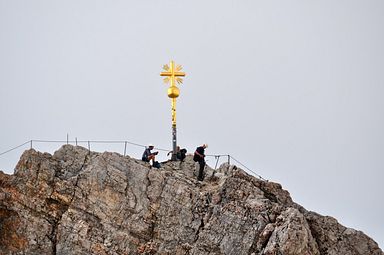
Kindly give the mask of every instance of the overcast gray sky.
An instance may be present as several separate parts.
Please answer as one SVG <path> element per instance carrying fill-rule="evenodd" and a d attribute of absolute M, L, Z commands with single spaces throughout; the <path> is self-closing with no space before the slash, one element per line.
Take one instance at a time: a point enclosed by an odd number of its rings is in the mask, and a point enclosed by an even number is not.
<path fill-rule="evenodd" d="M 78 1 L 0 0 L 0 113 L 1 119 L 0 152 L 31 139 L 65 139 L 68 132 L 70 139 L 97 140 L 127 140 L 143 144 L 152 143 L 161 148 L 171 148 L 171 124 L 170 101 L 166 95 L 166 86 L 159 75 L 162 66 L 172 59 L 183 66 L 187 74 L 178 101 L 178 143 L 193 153 L 196 146 L 204 142 L 209 144 L 208 154 L 230 154 L 267 179 L 281 183 L 291 194 L 294 200 L 308 209 L 337 218 L 344 225 L 361 230 L 373 238 L 384 248 L 384 185 L 384 100 L 384 0 L 271 1 L 243 0 L 197 1 L 153 0 L 131 1 L 106 1 L 84 0 Z M 0 157 L 0 169 L 10 174 L 26 146 Z M 123 145 L 92 145 L 94 150 L 123 150 Z M 141 158 L 142 148 L 129 145 L 127 151 L 130 156 Z M 35 144 L 37 149 L 51 152 L 60 146 L 50 144 Z M 207 163 L 213 166 L 215 162 L 211 157 Z"/>

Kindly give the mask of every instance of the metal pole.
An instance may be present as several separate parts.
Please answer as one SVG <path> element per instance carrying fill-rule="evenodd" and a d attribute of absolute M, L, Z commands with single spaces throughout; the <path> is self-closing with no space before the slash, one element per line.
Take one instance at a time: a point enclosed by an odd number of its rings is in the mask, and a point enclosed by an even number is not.
<path fill-rule="evenodd" d="M 171 160 L 174 161 L 178 160 L 177 159 L 176 155 L 177 153 L 177 137 L 176 120 L 176 98 L 172 98 L 172 139 L 173 151 Z"/>
<path fill-rule="evenodd" d="M 124 154 L 125 157 L 126 155 L 127 142 L 125 141 Z"/>
<path fill-rule="evenodd" d="M 68 146 L 69 135 L 67 133 L 67 144 Z"/>
<path fill-rule="evenodd" d="M 76 146 L 78 146 L 77 137 L 75 139 Z"/>
<path fill-rule="evenodd" d="M 30 144 L 31 150 L 33 147 L 33 139 L 32 141 L 31 139 Z"/>
<path fill-rule="evenodd" d="M 171 157 L 172 161 L 176 161 L 177 147 L 177 133 L 176 126 L 172 126 L 172 130 L 173 142 L 173 146 L 172 159 Z"/>
<path fill-rule="evenodd" d="M 230 155 L 226 155 L 228 156 L 228 163 L 230 166 Z"/>
<path fill-rule="evenodd" d="M 88 141 L 88 145 L 89 153 L 89 155 L 91 151 L 90 148 L 90 141 Z"/>

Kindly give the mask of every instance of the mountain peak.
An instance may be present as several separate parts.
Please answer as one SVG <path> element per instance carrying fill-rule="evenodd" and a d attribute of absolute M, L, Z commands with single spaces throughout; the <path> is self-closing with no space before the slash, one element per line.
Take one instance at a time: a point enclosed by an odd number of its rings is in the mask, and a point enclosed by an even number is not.
<path fill-rule="evenodd" d="M 223 164 L 216 170 L 207 167 L 205 180 L 201 182 L 195 181 L 196 166 L 190 155 L 182 162 L 164 162 L 160 169 L 152 168 L 146 163 L 131 157 L 109 152 L 97 153 L 78 146 L 65 145 L 52 155 L 31 150 L 24 152 L 13 175 L 0 174 L 0 254 L 208 254 L 290 254 L 295 255 L 338 254 L 367 254 L 380 255 L 384 254 L 373 240 L 361 232 L 340 225 L 336 219 L 308 211 L 293 201 L 288 191 L 282 189 L 280 184 L 257 179 L 234 165 Z"/>

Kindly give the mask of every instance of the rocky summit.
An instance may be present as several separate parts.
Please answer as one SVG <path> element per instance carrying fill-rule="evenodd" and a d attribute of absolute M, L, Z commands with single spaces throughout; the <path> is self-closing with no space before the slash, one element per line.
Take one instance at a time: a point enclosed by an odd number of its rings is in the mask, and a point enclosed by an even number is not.
<path fill-rule="evenodd" d="M 84 148 L 66 145 L 52 155 L 31 149 L 23 153 L 13 175 L 0 174 L 0 254 L 146 254 L 196 254 L 301 255 L 350 255 L 354 254 L 369 255 L 380 255 L 384 254 L 373 240 L 360 231 L 342 226 L 333 218 L 308 211 L 294 202 L 287 191 L 283 190 L 280 184 L 264 181 L 251 176 L 234 165 L 224 164 L 214 171 L 208 167 L 204 182 L 196 182 L 196 166 L 189 155 L 184 162 L 165 162 L 160 169 L 151 168 L 149 164 L 130 157 L 108 152 L 101 153 L 91 152 Z"/>

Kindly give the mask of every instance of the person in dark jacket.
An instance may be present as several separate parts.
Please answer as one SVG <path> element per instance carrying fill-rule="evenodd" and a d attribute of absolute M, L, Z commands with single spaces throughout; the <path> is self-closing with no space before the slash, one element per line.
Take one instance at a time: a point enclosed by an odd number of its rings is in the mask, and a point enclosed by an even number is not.
<path fill-rule="evenodd" d="M 176 149 L 176 159 L 182 161 L 185 159 L 187 151 L 185 148 L 181 149 L 180 150 L 180 146 L 177 146 Z M 173 154 L 173 151 L 171 151 L 167 153 L 167 157 L 168 156 L 171 154 Z"/>
<path fill-rule="evenodd" d="M 142 160 L 146 162 L 148 162 L 152 161 L 152 165 L 155 165 L 155 156 L 159 153 L 157 152 L 151 152 L 151 150 L 155 148 L 154 147 L 152 144 L 149 144 L 146 148 L 142 156 Z"/>
<path fill-rule="evenodd" d="M 179 147 L 179 151 L 178 149 L 176 156 L 178 160 L 179 159 L 181 161 L 183 161 L 186 157 L 187 150 L 185 148 L 181 149 Z"/>
<path fill-rule="evenodd" d="M 203 181 L 204 179 L 204 169 L 206 164 L 205 159 L 205 150 L 208 146 L 207 144 L 203 144 L 202 146 L 196 148 L 193 159 L 195 162 L 199 162 L 199 171 L 197 179 L 199 181 Z"/>

